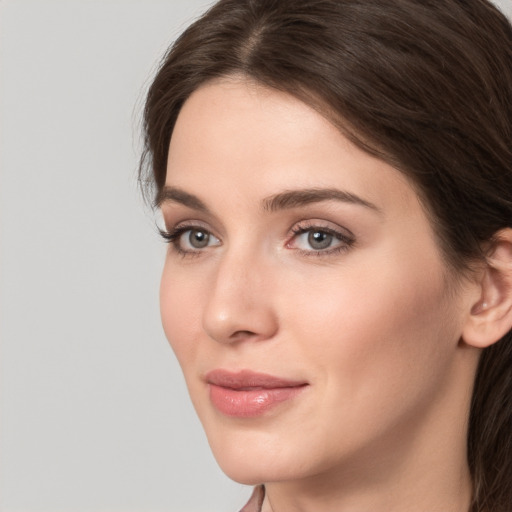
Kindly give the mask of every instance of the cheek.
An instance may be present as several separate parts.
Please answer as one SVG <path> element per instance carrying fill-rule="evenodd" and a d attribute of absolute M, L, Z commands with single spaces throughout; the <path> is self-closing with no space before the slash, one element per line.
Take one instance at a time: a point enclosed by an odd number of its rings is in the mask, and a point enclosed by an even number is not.
<path fill-rule="evenodd" d="M 197 351 L 197 345 L 198 329 L 201 324 L 200 317 L 201 306 L 197 298 L 201 296 L 193 280 L 186 279 L 184 273 L 176 270 L 166 262 L 163 270 L 160 287 L 160 310 L 163 328 L 166 336 L 184 372 L 193 360 Z"/>
<path fill-rule="evenodd" d="M 444 368 L 449 362 L 450 352 L 457 343 L 457 331 L 445 301 L 446 292 L 442 268 L 436 260 L 423 266 L 417 264 L 418 259 L 399 263 L 389 257 L 383 260 L 391 264 L 378 265 L 374 259 L 373 265 L 364 266 L 358 261 L 358 268 L 344 269 L 338 279 L 320 280 L 322 287 L 311 285 L 315 280 L 310 281 L 307 294 L 299 288 L 289 295 L 289 327 L 300 342 L 301 358 L 317 366 L 319 379 L 331 395 L 329 399 L 350 402 L 357 409 L 366 406 L 370 409 L 384 402 L 394 402 L 398 395 L 402 401 L 405 393 L 413 401 L 419 394 L 428 392 L 427 388 L 434 385 L 435 376 L 442 378 Z"/>

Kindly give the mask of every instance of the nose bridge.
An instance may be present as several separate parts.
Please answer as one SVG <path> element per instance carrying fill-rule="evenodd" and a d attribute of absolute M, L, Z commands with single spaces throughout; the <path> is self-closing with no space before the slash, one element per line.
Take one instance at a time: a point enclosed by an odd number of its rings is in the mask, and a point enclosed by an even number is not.
<path fill-rule="evenodd" d="M 238 247 L 234 247 L 226 251 L 226 253 L 219 263 L 217 275 L 217 286 L 221 291 L 224 286 L 228 289 L 232 288 L 234 292 L 239 289 L 240 285 L 249 286 L 251 278 L 259 277 L 255 271 L 257 266 L 257 259 L 250 249 L 239 243 Z"/>
<path fill-rule="evenodd" d="M 272 307 L 269 268 L 265 264 L 263 256 L 257 252 L 248 250 L 247 246 L 240 246 L 227 249 L 218 262 L 203 314 L 203 326 L 208 335 L 214 340 L 226 343 L 248 338 L 255 339 L 264 339 L 272 336 L 277 328 L 277 317 Z"/>

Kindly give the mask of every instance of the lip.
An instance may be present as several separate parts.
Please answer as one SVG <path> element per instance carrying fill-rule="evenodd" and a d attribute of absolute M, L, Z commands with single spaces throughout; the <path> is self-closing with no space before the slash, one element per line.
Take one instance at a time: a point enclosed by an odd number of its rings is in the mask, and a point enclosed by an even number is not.
<path fill-rule="evenodd" d="M 219 368 L 206 374 L 205 379 L 209 386 L 209 394 L 211 402 L 217 410 L 225 415 L 233 417 L 248 418 L 260 416 L 279 405 L 292 399 L 299 394 L 309 385 L 304 381 L 286 379 L 262 373 L 258 373 L 248 370 L 233 372 Z"/>

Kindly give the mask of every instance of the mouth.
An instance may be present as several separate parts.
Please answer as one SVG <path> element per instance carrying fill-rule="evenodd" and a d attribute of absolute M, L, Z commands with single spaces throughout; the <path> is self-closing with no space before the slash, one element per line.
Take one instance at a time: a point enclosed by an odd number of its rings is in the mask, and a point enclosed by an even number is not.
<path fill-rule="evenodd" d="M 206 381 L 209 387 L 209 394 L 212 404 L 218 411 L 227 416 L 243 418 L 248 418 L 260 416 L 284 402 L 290 401 L 298 395 L 308 386 L 308 382 L 285 379 L 266 374 L 253 372 L 248 370 L 233 372 L 219 369 L 209 372 L 206 376 Z"/>

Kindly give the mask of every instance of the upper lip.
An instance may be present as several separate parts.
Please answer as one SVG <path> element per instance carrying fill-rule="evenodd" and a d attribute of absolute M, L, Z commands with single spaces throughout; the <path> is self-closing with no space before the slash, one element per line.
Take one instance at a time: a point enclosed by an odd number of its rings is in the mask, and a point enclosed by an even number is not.
<path fill-rule="evenodd" d="M 301 380 L 294 380 L 273 376 L 268 374 L 255 372 L 250 370 L 232 371 L 221 369 L 217 369 L 207 373 L 205 379 L 207 383 L 222 387 L 238 390 L 263 389 L 269 389 L 304 386 L 308 382 Z"/>

